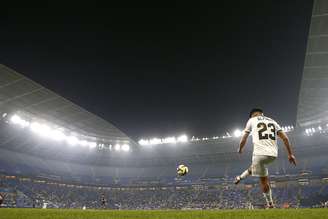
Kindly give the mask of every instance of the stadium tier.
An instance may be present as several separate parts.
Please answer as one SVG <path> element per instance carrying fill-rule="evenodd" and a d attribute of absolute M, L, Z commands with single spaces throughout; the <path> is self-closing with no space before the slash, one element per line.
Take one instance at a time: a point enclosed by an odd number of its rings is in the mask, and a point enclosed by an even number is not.
<path fill-rule="evenodd" d="M 202 182 L 191 184 L 168 185 L 154 184 L 142 184 L 131 186 L 99 186 L 90 185 L 70 184 L 43 179 L 38 179 L 25 177 L 1 176 L 0 192 L 6 194 L 4 206 L 8 207 L 63 208 L 93 209 L 102 208 L 127 210 L 136 209 L 148 210 L 153 209 L 250 209 L 263 207 L 263 202 L 259 188 L 253 183 L 249 182 L 245 184 L 237 186 L 233 185 L 227 180 L 214 183 Z M 281 208 L 322 207 L 328 197 L 328 185 L 327 180 L 315 179 L 308 179 L 304 176 L 303 179 L 288 178 L 272 179 L 271 184 L 274 193 L 274 197 L 277 207 Z M 105 199 L 104 203 L 100 202 L 99 199 Z"/>

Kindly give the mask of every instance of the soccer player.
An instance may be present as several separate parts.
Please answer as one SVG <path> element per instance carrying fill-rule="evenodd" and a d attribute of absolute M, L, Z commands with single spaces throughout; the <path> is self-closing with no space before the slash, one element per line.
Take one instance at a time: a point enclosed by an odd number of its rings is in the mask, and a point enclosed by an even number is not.
<path fill-rule="evenodd" d="M 105 209 L 106 207 L 106 200 L 104 192 L 101 196 L 101 201 L 100 199 L 101 204 L 101 208 Z"/>
<path fill-rule="evenodd" d="M 287 136 L 283 131 L 277 122 L 270 118 L 263 115 L 263 109 L 252 109 L 249 116 L 250 118 L 248 121 L 239 145 L 238 153 L 242 153 L 244 147 L 247 141 L 248 136 L 252 133 L 253 147 L 253 151 L 252 162 L 251 166 L 240 175 L 236 177 L 234 183 L 237 184 L 248 176 L 250 175 L 259 177 L 262 191 L 267 204 L 267 208 L 272 208 L 274 207 L 272 198 L 272 194 L 269 182 L 268 175 L 268 170 L 267 165 L 271 164 L 276 158 L 278 154 L 277 139 L 276 135 L 281 138 L 287 150 L 288 155 L 288 159 L 290 163 L 296 165 L 296 159 L 292 151 L 291 145 Z"/>
<path fill-rule="evenodd" d="M 0 208 L 1 206 L 2 205 L 4 200 L 4 196 L 0 193 Z"/>

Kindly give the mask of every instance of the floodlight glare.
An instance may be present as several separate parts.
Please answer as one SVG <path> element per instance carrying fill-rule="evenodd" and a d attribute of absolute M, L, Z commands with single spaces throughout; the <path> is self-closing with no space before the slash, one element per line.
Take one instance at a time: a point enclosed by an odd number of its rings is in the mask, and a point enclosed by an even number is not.
<path fill-rule="evenodd" d="M 71 133 L 68 137 L 65 133 L 63 128 L 58 127 L 54 129 L 47 125 L 48 124 L 37 122 L 30 122 L 22 118 L 18 115 L 17 114 L 12 114 L 7 122 L 17 125 L 21 126 L 22 128 L 29 127 L 30 131 L 34 133 L 41 137 L 47 137 L 52 140 L 57 141 L 64 141 L 70 145 L 74 146 L 76 145 L 80 145 L 84 147 L 87 146 L 91 149 L 97 147 L 97 142 L 90 141 L 84 140 L 79 140 L 79 138 L 73 133 Z M 129 151 L 130 149 L 130 145 L 126 145 L 122 150 Z M 1 116 L 6 117 L 7 115 L 8 114 L 4 114 Z M 121 150 L 121 147 L 119 147 L 119 150 Z M 118 147 L 115 148 L 118 149 Z"/>
<path fill-rule="evenodd" d="M 186 135 L 182 135 L 178 137 L 177 141 L 183 143 L 188 142 L 188 137 Z"/>
<path fill-rule="evenodd" d="M 68 136 L 66 139 L 67 143 L 73 146 L 75 146 L 79 141 L 77 137 L 73 136 Z"/>
<path fill-rule="evenodd" d="M 82 140 L 78 142 L 78 144 L 84 147 L 88 145 L 88 142 L 86 140 Z"/>
<path fill-rule="evenodd" d="M 130 150 L 130 146 L 127 144 L 123 144 L 121 148 L 122 150 L 128 152 Z"/>
<path fill-rule="evenodd" d="M 61 141 L 65 139 L 66 137 L 66 136 L 62 131 L 58 130 L 53 130 L 50 134 L 50 138 L 56 141 Z"/>
<path fill-rule="evenodd" d="M 88 145 L 90 149 L 95 148 L 97 145 L 97 143 L 95 142 L 88 142 Z"/>
<path fill-rule="evenodd" d="M 31 124 L 27 121 L 23 119 L 19 116 L 15 114 L 10 118 L 10 122 L 16 125 L 18 125 L 22 127 L 23 128 L 24 128 L 30 125 Z"/>
<path fill-rule="evenodd" d="M 10 119 L 10 121 L 14 124 L 18 124 L 21 120 L 21 119 L 18 115 L 14 114 Z"/>
<path fill-rule="evenodd" d="M 52 131 L 50 127 L 46 125 L 45 126 L 44 124 L 40 126 L 40 130 L 39 130 L 38 134 L 43 137 L 47 137 L 50 136 Z"/>
<path fill-rule="evenodd" d="M 166 137 L 168 138 L 164 138 L 161 142 L 161 143 L 168 144 L 172 144 L 176 143 L 176 138 L 174 137 Z"/>
<path fill-rule="evenodd" d="M 121 150 L 121 146 L 118 144 L 116 144 L 114 148 L 116 151 L 120 151 Z"/>
<path fill-rule="evenodd" d="M 242 135 L 242 131 L 241 131 L 238 129 L 234 131 L 234 137 L 240 137 Z"/>
<path fill-rule="evenodd" d="M 47 137 L 51 136 L 52 132 L 51 128 L 49 126 L 35 122 L 33 122 L 30 127 L 32 131 L 33 132 L 38 135 L 42 137 Z"/>
<path fill-rule="evenodd" d="M 141 141 L 140 139 L 138 143 L 140 143 L 138 144 L 142 146 L 149 145 L 149 141 L 147 140 L 141 139 Z"/>
<path fill-rule="evenodd" d="M 157 138 L 154 138 L 149 140 L 149 144 L 153 145 L 157 145 L 162 143 L 161 139 Z"/>

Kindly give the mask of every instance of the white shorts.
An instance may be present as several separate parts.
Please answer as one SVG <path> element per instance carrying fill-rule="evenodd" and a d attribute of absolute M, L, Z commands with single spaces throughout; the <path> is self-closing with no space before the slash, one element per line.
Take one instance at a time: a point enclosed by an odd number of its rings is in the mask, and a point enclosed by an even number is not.
<path fill-rule="evenodd" d="M 252 176 L 263 177 L 268 176 L 268 170 L 267 165 L 273 162 L 276 158 L 277 157 L 262 155 L 253 155 L 252 160 L 252 167 L 251 165 L 252 172 Z"/>

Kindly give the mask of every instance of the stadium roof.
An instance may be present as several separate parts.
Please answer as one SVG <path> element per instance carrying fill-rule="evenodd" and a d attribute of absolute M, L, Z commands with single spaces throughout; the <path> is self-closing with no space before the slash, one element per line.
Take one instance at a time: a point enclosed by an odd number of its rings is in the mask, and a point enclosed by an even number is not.
<path fill-rule="evenodd" d="M 314 3 L 308 40 L 302 81 L 299 99 L 297 118 L 297 122 L 301 127 L 312 126 L 328 121 L 328 1 L 324 0 L 315 0 Z"/>
<path fill-rule="evenodd" d="M 0 63 L 0 112 L 9 114 L 19 112 L 26 113 L 33 117 L 54 123 L 72 131 L 106 141 L 120 141 L 133 143 L 133 141 L 125 134 L 112 124 L 96 115 L 91 113 L 77 105 L 55 93 L 28 78 L 5 66 Z"/>

